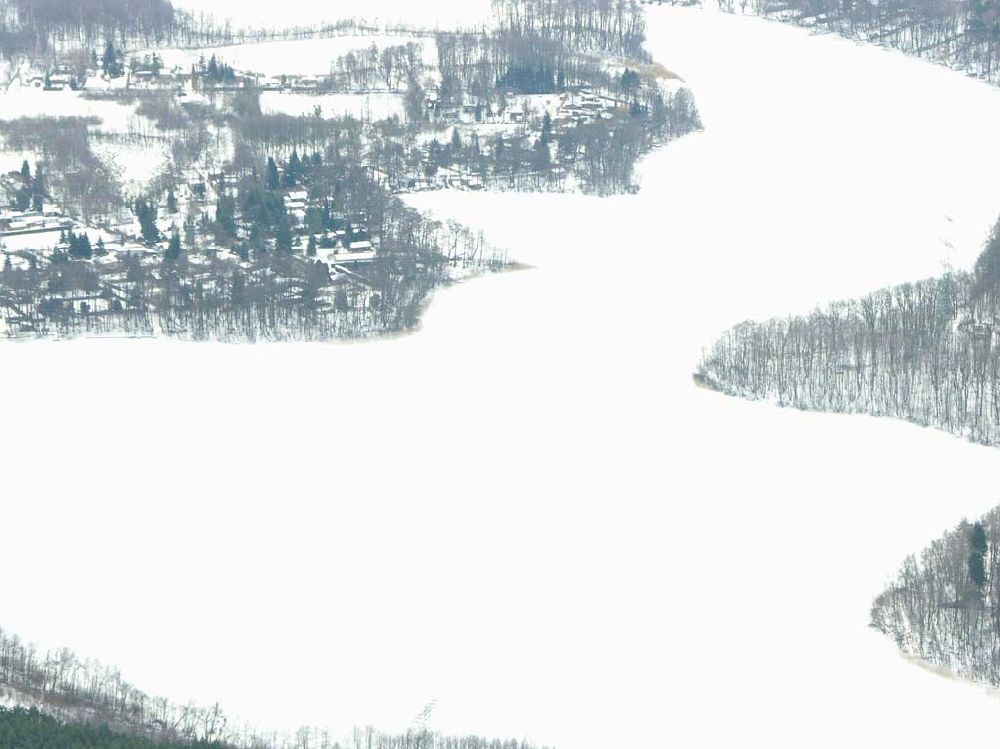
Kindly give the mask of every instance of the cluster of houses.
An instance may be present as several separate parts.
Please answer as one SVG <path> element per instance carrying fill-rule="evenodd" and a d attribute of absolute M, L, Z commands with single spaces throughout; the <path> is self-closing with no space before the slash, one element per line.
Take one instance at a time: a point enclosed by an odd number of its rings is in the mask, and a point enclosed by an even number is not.
<path fill-rule="evenodd" d="M 42 211 L 29 210 L 23 211 L 11 207 L 0 209 L 0 241 L 7 239 L 28 235 L 49 234 L 57 235 L 73 226 L 73 221 L 63 215 L 55 206 L 46 205 Z"/>
<path fill-rule="evenodd" d="M 30 87 L 50 91 L 61 91 L 80 87 L 81 83 L 71 69 L 61 66 L 57 66 L 48 72 L 33 72 L 24 78 L 24 84 Z M 88 71 L 87 76 L 97 75 L 96 71 Z"/>
<path fill-rule="evenodd" d="M 489 124 L 521 125 L 528 124 L 534 110 L 544 109 L 549 112 L 556 130 L 575 126 L 613 117 L 613 112 L 628 105 L 621 100 L 602 95 L 590 88 L 578 88 L 551 95 L 520 95 L 508 93 L 498 106 L 470 100 L 467 95 L 462 103 L 443 103 L 438 88 L 430 85 L 425 92 L 424 105 L 430 122 L 443 126 Z"/>

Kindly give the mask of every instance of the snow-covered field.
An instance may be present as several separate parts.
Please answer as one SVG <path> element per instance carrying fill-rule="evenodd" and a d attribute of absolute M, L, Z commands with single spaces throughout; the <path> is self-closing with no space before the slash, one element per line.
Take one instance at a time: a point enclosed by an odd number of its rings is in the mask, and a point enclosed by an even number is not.
<path fill-rule="evenodd" d="M 439 701 L 430 725 L 447 730 L 524 735 L 565 748 L 947 746 L 978 744 L 995 737 L 1000 698 L 907 664 L 867 623 L 868 604 L 901 560 L 958 520 L 995 505 L 1000 453 L 897 422 L 799 413 L 733 400 L 694 387 L 690 377 L 701 346 L 738 319 L 805 310 L 816 302 L 971 264 L 1000 203 L 987 176 L 1000 167 L 1000 92 L 964 77 L 889 53 L 764 22 L 693 10 L 651 9 L 651 47 L 659 60 L 688 79 L 708 129 L 648 158 L 640 195 L 603 200 L 561 195 L 419 194 L 413 204 L 479 226 L 533 269 L 473 281 L 438 294 L 419 333 L 389 341 L 353 345 L 245 347 L 142 341 L 13 344 L 5 349 L 3 459 L 4 539 L 3 626 L 113 662 L 151 690 L 223 705 L 270 725 L 375 723 L 402 727 L 433 697 Z"/>
<path fill-rule="evenodd" d="M 187 67 L 198 62 L 203 58 L 207 60 L 214 54 L 220 60 L 240 71 L 257 73 L 267 76 L 294 75 L 326 75 L 330 73 L 332 62 L 349 52 L 367 49 L 374 43 L 380 48 L 411 43 L 422 44 L 425 61 L 434 62 L 436 53 L 433 38 L 421 38 L 409 36 L 338 36 L 340 37 L 302 39 L 245 44 L 188 50 L 182 49 L 156 50 L 167 68 L 176 66 Z"/>
<path fill-rule="evenodd" d="M 106 100 L 89 99 L 78 91 L 46 91 L 42 89 L 16 84 L 0 89 L 0 120 L 13 120 L 24 117 L 38 117 L 49 116 L 94 118 L 93 129 L 111 134 L 128 135 L 138 132 L 151 132 L 154 128 L 150 121 L 137 113 L 138 105 Z M 132 143 L 127 145 L 99 143 L 94 150 L 119 178 L 130 194 L 136 194 L 145 189 L 149 182 L 164 166 L 170 156 L 166 146 Z M 36 155 L 0 150 L 0 171 L 4 172 L 19 169 L 23 159 L 27 158 L 34 169 Z"/>
<path fill-rule="evenodd" d="M 127 105 L 112 101 L 87 99 L 80 93 L 69 90 L 61 91 L 46 91 L 40 88 L 14 85 L 7 89 L 0 91 L 0 119 L 12 120 L 24 117 L 58 116 L 63 117 L 87 117 L 99 120 L 101 129 L 111 132 L 128 132 L 130 120 L 136 118 L 135 105 Z"/>
<path fill-rule="evenodd" d="M 219 18 L 232 18 L 237 26 L 251 26 L 284 28 L 290 24 L 303 26 L 327 22 L 334 18 L 361 18 L 374 22 L 397 22 L 450 29 L 456 25 L 469 26 L 488 22 L 491 18 L 491 0 L 434 0 L 430 2 L 408 2 L 404 0 L 338 0 L 334 8 L 328 3 L 315 0 L 308 0 L 291 7 L 266 0 L 178 0 L 174 5 L 199 14 L 205 14 Z"/>
<path fill-rule="evenodd" d="M 93 147 L 96 154 L 111 170 L 122 185 L 127 195 L 133 196 L 143 194 L 154 179 L 170 165 L 170 149 L 166 143 L 132 143 L 126 144 L 111 142 L 102 142 Z"/>
<path fill-rule="evenodd" d="M 328 118 L 343 116 L 351 116 L 364 121 L 376 121 L 396 116 L 402 118 L 406 116 L 403 95 L 391 93 L 333 94 L 316 95 L 269 91 L 261 94 L 260 101 L 262 109 L 266 114 L 285 114 L 293 116 L 312 115 L 319 106 L 321 117 Z"/>

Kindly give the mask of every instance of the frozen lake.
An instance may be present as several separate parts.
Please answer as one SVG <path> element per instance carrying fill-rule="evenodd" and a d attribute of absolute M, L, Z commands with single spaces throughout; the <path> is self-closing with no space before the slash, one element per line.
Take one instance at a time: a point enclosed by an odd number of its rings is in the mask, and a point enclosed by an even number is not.
<path fill-rule="evenodd" d="M 690 379 L 702 346 L 739 319 L 808 310 L 814 303 L 971 264 L 1000 208 L 1000 194 L 984 179 L 1000 166 L 1000 92 L 959 75 L 890 53 L 757 20 L 684 9 L 650 10 L 650 46 L 659 61 L 689 81 L 707 129 L 648 158 L 641 194 L 622 198 L 424 193 L 413 204 L 478 226 L 534 269 L 477 280 L 437 295 L 418 334 L 362 345 L 247 347 L 116 341 L 5 347 L 3 432 L 6 534 L 2 626 L 112 662 L 149 690 L 222 705 L 269 725 L 376 723 L 404 727 L 429 699 L 439 700 L 431 725 L 442 730 L 509 734 L 581 749 L 615 746 L 944 746 L 992 738 L 1000 711 L 997 697 L 914 667 L 866 625 L 870 601 L 902 560 L 958 520 L 994 505 L 1000 453 L 901 423 L 783 411 L 698 390 Z"/>

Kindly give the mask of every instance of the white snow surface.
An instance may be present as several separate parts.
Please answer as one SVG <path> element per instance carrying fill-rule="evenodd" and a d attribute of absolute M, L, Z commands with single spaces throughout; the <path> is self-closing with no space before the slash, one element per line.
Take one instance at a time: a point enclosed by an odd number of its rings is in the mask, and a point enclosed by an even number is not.
<path fill-rule="evenodd" d="M 322 117 L 327 119 L 335 117 L 350 116 L 363 121 L 376 121 L 393 117 L 405 118 L 405 105 L 403 95 L 385 92 L 371 93 L 313 94 L 293 93 L 274 91 L 264 91 L 260 97 L 261 109 L 267 114 L 285 114 L 293 116 L 313 115 L 318 105 Z"/>
<path fill-rule="evenodd" d="M 335 6 L 316 0 L 310 0 L 290 6 L 262 0 L 179 0 L 174 5 L 199 14 L 204 14 L 218 19 L 231 18 L 237 27 L 251 26 L 284 28 L 290 26 L 307 26 L 343 18 L 361 18 L 374 22 L 411 24 L 436 28 L 451 29 L 457 25 L 470 26 L 486 23 L 492 18 L 491 0 L 434 0 L 430 2 L 416 2 L 405 0 L 337 0 Z"/>
<path fill-rule="evenodd" d="M 198 62 L 203 58 L 207 60 L 214 54 L 219 60 L 242 72 L 253 72 L 268 76 L 295 75 L 329 75 L 333 61 L 349 52 L 367 49 L 374 44 L 380 48 L 411 43 L 423 44 L 423 60 L 433 63 L 436 59 L 434 38 L 409 36 L 373 36 L 347 35 L 326 38 L 311 38 L 238 44 L 208 48 L 155 50 L 167 68 L 177 66 L 186 67 Z M 140 55 L 146 54 L 150 50 L 143 50 Z M 285 23 L 291 21 L 285 16 Z"/>
<path fill-rule="evenodd" d="M 88 99 L 81 93 L 70 90 L 58 91 L 51 91 L 25 86 L 13 85 L 8 88 L 0 91 L 0 120 L 12 120 L 24 117 L 36 117 L 49 116 L 95 118 L 100 121 L 99 127 L 105 131 L 123 133 L 128 132 L 130 121 L 137 118 L 135 105 L 126 105 L 112 101 Z"/>
<path fill-rule="evenodd" d="M 868 606 L 902 560 L 955 523 L 995 505 L 1000 452 L 895 421 L 801 413 L 727 398 L 695 387 L 690 378 L 702 345 L 740 319 L 808 310 L 814 303 L 971 264 L 1000 204 L 991 176 L 1000 166 L 1000 91 L 916 60 L 766 22 L 686 9 L 650 10 L 650 46 L 659 60 L 688 79 L 707 129 L 647 158 L 641 194 L 604 200 L 564 195 L 419 194 L 412 204 L 474 225 L 534 268 L 470 282 L 437 294 L 418 333 L 387 341 L 345 345 L 226 346 L 143 340 L 13 344 L 4 349 L 4 520 L 5 544 L 2 626 L 110 662 L 151 691 L 223 705 L 264 725 L 403 726 L 432 698 L 439 700 L 430 725 L 444 730 L 508 734 L 580 749 L 633 746 L 694 747 L 961 746 L 995 737 L 1000 701 L 985 689 L 938 676 L 901 659 L 892 643 L 867 628 Z"/>

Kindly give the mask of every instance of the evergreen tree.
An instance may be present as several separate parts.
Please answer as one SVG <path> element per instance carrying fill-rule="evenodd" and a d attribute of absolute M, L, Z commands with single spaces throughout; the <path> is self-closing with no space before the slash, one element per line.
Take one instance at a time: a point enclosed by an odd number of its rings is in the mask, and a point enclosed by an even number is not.
<path fill-rule="evenodd" d="M 174 187 L 171 185 L 168 191 L 167 200 L 167 209 L 170 214 L 175 214 L 177 211 L 177 202 Z"/>
<path fill-rule="evenodd" d="M 284 177 L 284 181 L 285 187 L 290 188 L 294 187 L 301 173 L 301 161 L 296 149 L 293 149 Z"/>
<path fill-rule="evenodd" d="M 986 575 L 983 557 L 977 554 L 971 553 L 968 562 L 969 577 L 974 586 L 981 589 L 985 582 Z"/>
<path fill-rule="evenodd" d="M 32 198 L 31 192 L 27 189 L 21 188 L 15 192 L 15 208 L 19 211 L 26 211 L 30 209 Z"/>
<path fill-rule="evenodd" d="M 267 189 L 272 190 L 276 190 L 280 185 L 279 175 L 277 165 L 272 157 L 268 157 L 266 184 Z"/>
<path fill-rule="evenodd" d="M 236 203 L 234 198 L 227 193 L 222 193 L 218 199 L 216 209 L 216 222 L 225 232 L 231 236 L 235 236 L 236 232 L 236 222 L 235 215 Z"/>
<path fill-rule="evenodd" d="M 547 172 L 551 165 L 551 159 L 549 146 L 540 139 L 536 143 L 532 153 L 532 167 L 538 172 L 542 173 Z"/>
<path fill-rule="evenodd" d="M 31 171 L 29 163 L 27 160 L 24 160 L 21 168 L 20 173 L 26 185 L 30 184 L 31 178 Z"/>
<path fill-rule="evenodd" d="M 637 72 L 627 68 L 622 74 L 619 83 L 620 88 L 626 96 L 632 95 L 638 91 L 640 87 L 641 81 Z"/>
<path fill-rule="evenodd" d="M 278 222 L 275 235 L 275 249 L 278 254 L 290 254 L 292 247 L 292 233 L 290 223 L 286 215 L 283 215 Z"/>
<path fill-rule="evenodd" d="M 145 199 L 138 199 L 134 207 L 134 211 L 140 223 L 142 239 L 150 245 L 158 241 L 160 234 L 156 224 L 157 213 L 155 208 L 150 205 Z"/>
<path fill-rule="evenodd" d="M 175 261 L 181 256 L 182 248 L 180 235 L 176 227 L 174 227 L 165 255 L 165 259 L 169 261 Z"/>
<path fill-rule="evenodd" d="M 111 39 L 109 39 L 106 46 L 102 61 L 105 72 L 112 78 L 116 78 L 121 77 L 124 73 L 124 68 L 122 64 L 118 53 Z"/>
<path fill-rule="evenodd" d="M 546 111 L 543 118 L 542 129 L 540 138 L 540 142 L 546 146 L 550 144 L 552 139 L 553 124 L 550 114 Z"/>
<path fill-rule="evenodd" d="M 71 232 L 69 236 L 69 256 L 75 259 L 85 260 L 92 258 L 93 253 L 89 237 L 86 233 L 79 235 L 75 235 Z"/>
<path fill-rule="evenodd" d="M 986 581 L 985 561 L 988 545 L 985 529 L 981 522 L 976 522 L 973 526 L 970 533 L 970 552 L 968 563 L 969 579 L 976 588 L 982 588 Z"/>
<path fill-rule="evenodd" d="M 307 247 L 307 255 L 310 257 L 315 257 L 317 253 L 317 243 L 315 235 L 310 234 Z"/>

